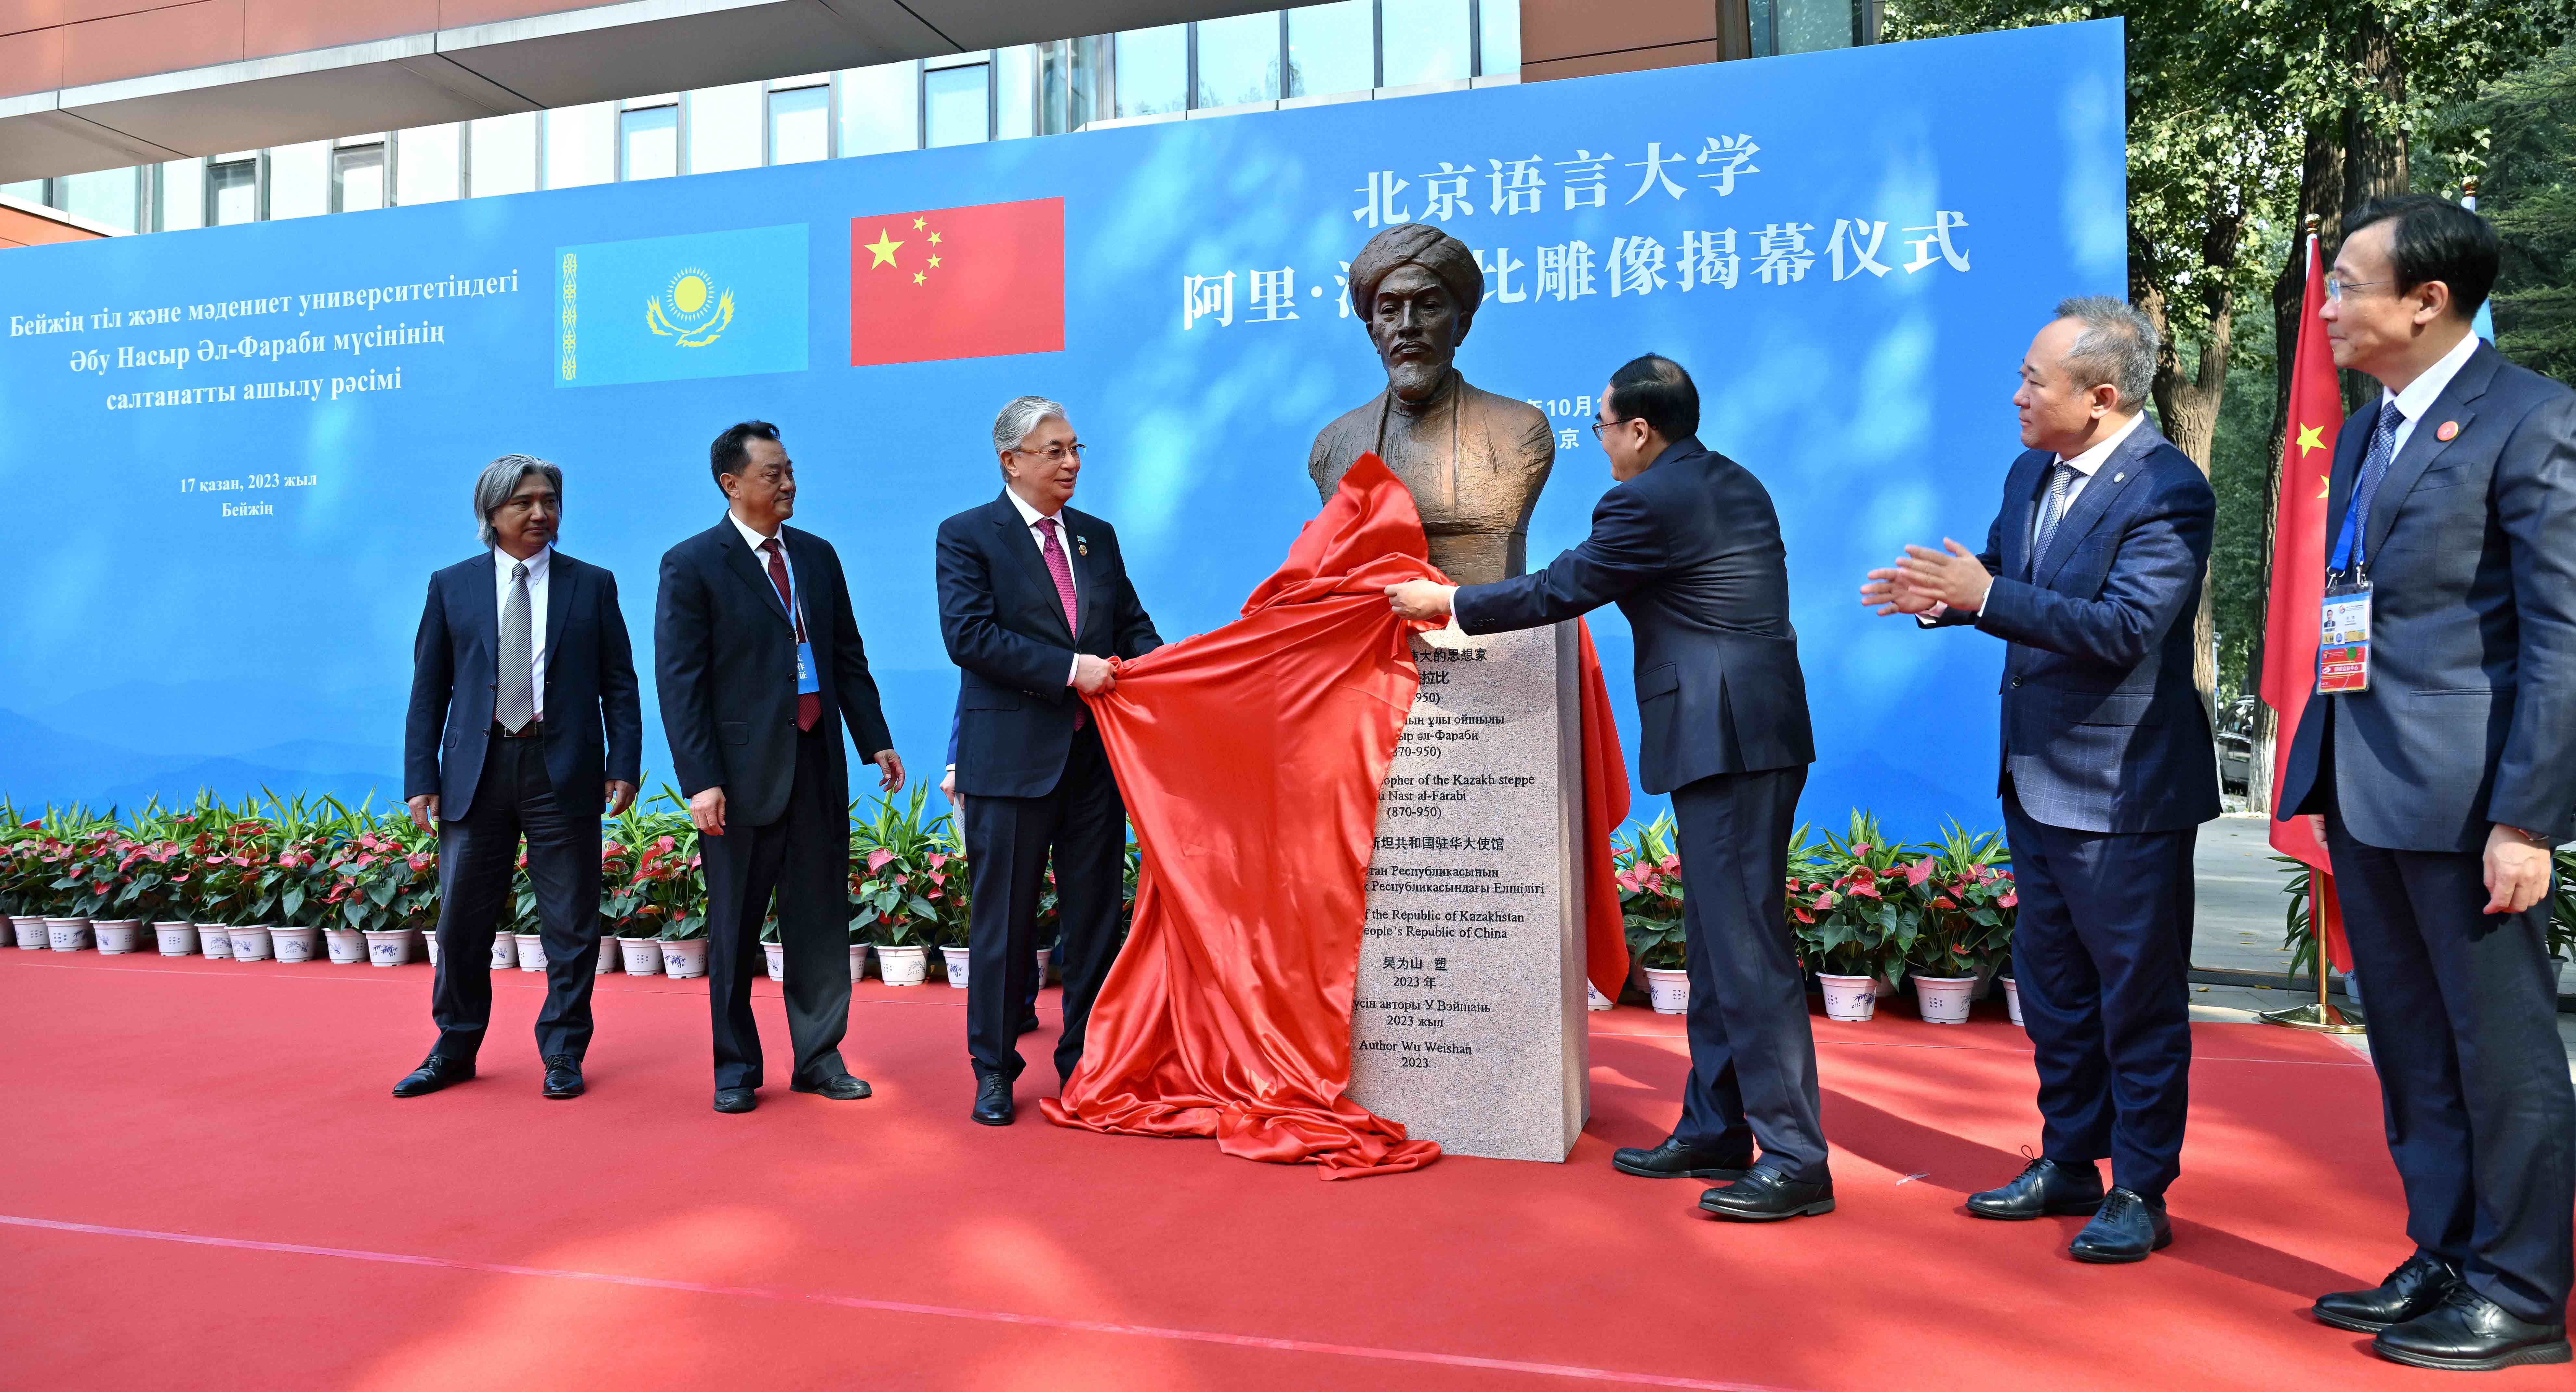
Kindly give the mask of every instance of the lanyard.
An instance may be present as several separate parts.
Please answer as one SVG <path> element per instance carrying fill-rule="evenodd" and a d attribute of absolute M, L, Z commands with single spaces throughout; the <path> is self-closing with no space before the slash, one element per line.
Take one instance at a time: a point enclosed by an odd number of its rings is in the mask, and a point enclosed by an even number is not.
<path fill-rule="evenodd" d="M 2349 499 L 2343 523 L 2333 555 L 2329 563 L 2329 575 L 2345 573 L 2347 562 L 2366 570 L 2366 559 L 2362 553 L 2367 547 L 2358 537 L 2356 518 L 2360 511 L 2360 489 L 2357 477 L 2353 497 Z"/>

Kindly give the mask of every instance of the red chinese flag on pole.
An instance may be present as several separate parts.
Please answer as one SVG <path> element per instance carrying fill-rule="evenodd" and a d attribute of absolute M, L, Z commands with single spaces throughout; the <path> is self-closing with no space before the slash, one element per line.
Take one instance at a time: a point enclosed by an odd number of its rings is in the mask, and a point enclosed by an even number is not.
<path fill-rule="evenodd" d="M 2338 380 L 2320 315 L 2326 292 L 2316 236 L 2306 240 L 2307 273 L 2285 420 L 2260 696 L 2278 715 L 2271 788 L 2276 812 L 2285 770 L 2281 752 L 2314 694 L 2326 560 L 2329 480 L 2343 409 Z M 2337 966 L 2350 969 L 2318 816 L 2272 821 L 2269 840 L 2276 849 L 2316 869 L 2316 917 L 2330 957 Z"/>
<path fill-rule="evenodd" d="M 1058 351 L 1064 347 L 1063 200 L 1052 198 L 860 217 L 851 220 L 851 365 L 856 366 Z"/>

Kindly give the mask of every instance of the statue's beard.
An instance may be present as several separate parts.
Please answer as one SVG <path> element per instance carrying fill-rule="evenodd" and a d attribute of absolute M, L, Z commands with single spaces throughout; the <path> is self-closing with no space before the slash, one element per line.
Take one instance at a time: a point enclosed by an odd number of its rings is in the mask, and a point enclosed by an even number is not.
<path fill-rule="evenodd" d="M 1448 375 L 1450 363 L 1444 359 L 1426 355 L 1419 357 L 1397 359 L 1389 364 L 1389 379 L 1391 388 L 1400 399 L 1412 404 L 1418 404 L 1429 399 L 1437 390 Z"/>

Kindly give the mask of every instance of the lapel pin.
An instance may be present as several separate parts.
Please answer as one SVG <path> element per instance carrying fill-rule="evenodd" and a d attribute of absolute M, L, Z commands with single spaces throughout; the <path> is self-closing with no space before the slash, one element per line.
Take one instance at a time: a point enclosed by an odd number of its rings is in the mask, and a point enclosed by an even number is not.
<path fill-rule="evenodd" d="M 2438 441 L 2447 442 L 2453 439 L 2458 435 L 2460 428 L 2459 423 L 2455 420 L 2443 422 L 2436 430 L 2436 437 Z"/>
<path fill-rule="evenodd" d="M 1087 557 L 1088 552 L 1087 543 L 1087 538 L 1077 535 L 1077 550 L 1078 554 Z"/>

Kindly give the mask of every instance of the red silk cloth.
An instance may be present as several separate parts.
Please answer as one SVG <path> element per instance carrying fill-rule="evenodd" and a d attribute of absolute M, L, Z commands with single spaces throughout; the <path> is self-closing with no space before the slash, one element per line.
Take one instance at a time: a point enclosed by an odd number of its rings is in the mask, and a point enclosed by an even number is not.
<path fill-rule="evenodd" d="M 1425 626 L 1392 615 L 1383 589 L 1410 579 L 1438 579 L 1411 496 L 1375 456 L 1363 456 L 1232 624 L 1118 665 L 1117 689 L 1090 702 L 1143 852 L 1133 926 L 1090 1014 L 1085 1054 L 1061 1097 L 1040 1103 L 1051 1122 L 1111 1133 L 1214 1137 L 1225 1154 L 1278 1163 L 1314 1163 L 1325 1180 L 1420 1169 L 1441 1151 L 1349 1099 L 1351 1016 L 1379 794 L 1419 680 L 1407 635 Z M 1587 718 L 1587 842 L 1598 813 L 1623 817 L 1627 781 L 1608 731 L 1618 796 L 1594 795 L 1593 723 Z M 1605 854 L 1586 895 L 1587 924 L 1597 941 L 1599 890 L 1607 886 L 1620 976 L 1626 956 Z M 1593 706 L 1598 664 L 1588 664 L 1586 714 Z"/>

